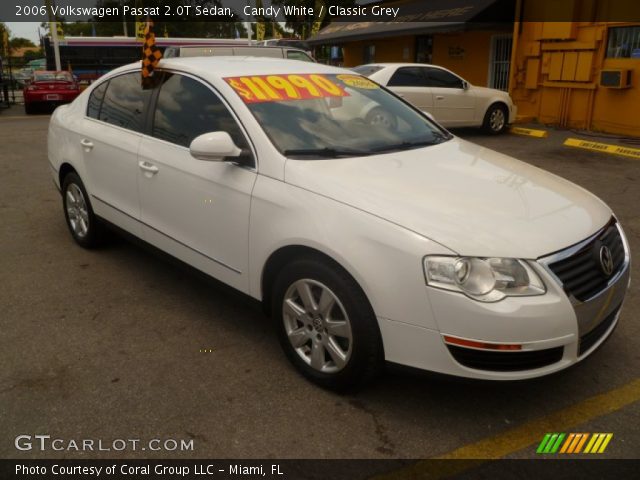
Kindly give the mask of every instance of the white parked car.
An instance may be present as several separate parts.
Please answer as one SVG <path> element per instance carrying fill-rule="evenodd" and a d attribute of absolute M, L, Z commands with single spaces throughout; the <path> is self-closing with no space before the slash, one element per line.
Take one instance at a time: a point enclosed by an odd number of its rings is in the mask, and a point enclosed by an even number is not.
<path fill-rule="evenodd" d="M 517 160 L 452 136 L 420 112 L 368 79 L 342 69 L 310 63 L 262 58 L 170 58 L 160 61 L 153 90 L 141 90 L 139 63 L 122 67 L 96 81 L 71 104 L 55 110 L 49 126 L 48 153 L 52 175 L 62 194 L 64 212 L 72 237 L 84 248 L 100 243 L 104 224 L 113 224 L 262 302 L 275 321 L 284 351 L 300 372 L 325 387 L 345 389 L 373 376 L 386 361 L 457 376 L 498 380 L 524 379 L 549 374 L 579 362 L 593 352 L 615 329 L 629 280 L 630 255 L 623 231 L 610 209 L 595 196 L 565 180 Z M 355 113 L 373 102 L 393 119 L 394 129 L 362 117 L 344 115 L 346 98 Z"/>
<path fill-rule="evenodd" d="M 361 65 L 352 70 L 366 76 L 389 89 L 421 110 L 430 114 L 437 122 L 446 127 L 481 127 L 490 134 L 497 134 L 503 132 L 509 123 L 514 123 L 517 109 L 508 93 L 500 90 L 472 85 L 461 77 L 443 67 L 427 64 L 403 63 L 381 63 Z M 387 121 L 386 117 L 381 117 L 381 121 Z"/>

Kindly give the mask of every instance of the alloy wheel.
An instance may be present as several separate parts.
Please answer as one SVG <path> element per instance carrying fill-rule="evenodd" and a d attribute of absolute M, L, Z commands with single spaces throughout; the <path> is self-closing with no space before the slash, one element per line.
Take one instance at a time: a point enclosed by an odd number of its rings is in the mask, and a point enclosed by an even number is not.
<path fill-rule="evenodd" d="M 344 307 L 333 291 L 320 282 L 310 279 L 300 279 L 290 285 L 285 294 L 282 307 L 285 330 L 288 339 L 298 356 L 313 369 L 325 373 L 334 373 L 343 369 L 349 361 L 352 351 L 352 334 L 351 323 Z"/>

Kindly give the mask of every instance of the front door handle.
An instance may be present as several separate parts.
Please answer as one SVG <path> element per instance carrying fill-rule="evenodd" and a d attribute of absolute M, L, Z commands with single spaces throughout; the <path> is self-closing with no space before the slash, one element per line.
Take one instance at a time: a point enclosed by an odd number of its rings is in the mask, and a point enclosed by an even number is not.
<path fill-rule="evenodd" d="M 87 150 L 91 150 L 94 146 L 94 144 L 89 140 L 85 138 L 83 138 L 80 142 L 81 145 Z"/>
<path fill-rule="evenodd" d="M 154 165 L 145 161 L 140 161 L 139 164 L 139 168 L 144 171 L 153 175 L 154 174 L 158 173 L 159 169 Z"/>
<path fill-rule="evenodd" d="M 435 96 L 436 100 L 443 100 L 444 98 L 444 96 L 436 96 L 436 98 Z"/>

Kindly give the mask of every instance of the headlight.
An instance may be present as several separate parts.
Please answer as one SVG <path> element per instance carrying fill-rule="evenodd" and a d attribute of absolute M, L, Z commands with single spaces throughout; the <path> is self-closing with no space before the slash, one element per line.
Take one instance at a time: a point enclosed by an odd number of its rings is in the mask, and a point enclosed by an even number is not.
<path fill-rule="evenodd" d="M 473 299 L 485 302 L 493 302 L 501 300 L 507 296 L 524 296 L 541 295 L 545 293 L 545 286 L 540 278 L 526 261 L 509 258 L 485 258 L 442 256 L 427 256 L 424 260 L 425 275 L 427 284 L 434 287 L 463 293 Z"/>

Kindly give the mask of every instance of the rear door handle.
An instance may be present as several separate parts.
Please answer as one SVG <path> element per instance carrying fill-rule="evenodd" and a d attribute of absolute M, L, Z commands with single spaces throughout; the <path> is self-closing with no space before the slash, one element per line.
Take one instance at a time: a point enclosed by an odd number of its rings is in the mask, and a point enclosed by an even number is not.
<path fill-rule="evenodd" d="M 80 142 L 80 143 L 85 149 L 90 150 L 94 147 L 94 144 L 89 140 L 85 138 L 83 138 Z"/>
<path fill-rule="evenodd" d="M 436 96 L 436 98 L 435 96 L 436 100 L 443 100 L 444 98 L 444 96 Z"/>
<path fill-rule="evenodd" d="M 154 165 L 144 161 L 140 161 L 139 164 L 139 168 L 142 170 L 151 174 L 155 174 L 158 173 L 159 169 Z"/>

